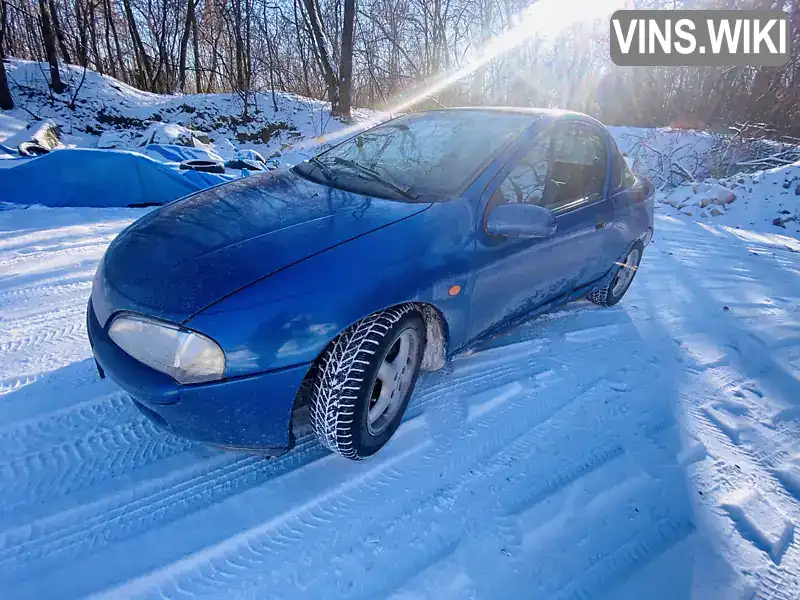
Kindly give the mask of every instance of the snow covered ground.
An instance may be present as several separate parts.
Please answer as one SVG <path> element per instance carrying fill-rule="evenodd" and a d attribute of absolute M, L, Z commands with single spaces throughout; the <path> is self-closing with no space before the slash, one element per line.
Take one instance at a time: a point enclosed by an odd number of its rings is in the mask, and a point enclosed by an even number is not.
<path fill-rule="evenodd" d="M 536 598 L 791 599 L 800 593 L 800 454 L 800 244 L 796 239 L 662 216 L 637 278 L 622 304 L 606 310 L 582 301 L 522 325 L 421 380 L 408 419 L 388 446 L 374 458 L 357 464 L 327 454 L 306 432 L 293 452 L 274 460 L 212 450 L 156 430 L 111 382 L 98 380 L 86 338 L 84 312 L 95 266 L 113 235 L 145 211 L 130 209 L 31 209 L 0 212 L 0 584 L 4 598 L 84 597 L 347 598 L 393 597 L 397 599 Z"/>

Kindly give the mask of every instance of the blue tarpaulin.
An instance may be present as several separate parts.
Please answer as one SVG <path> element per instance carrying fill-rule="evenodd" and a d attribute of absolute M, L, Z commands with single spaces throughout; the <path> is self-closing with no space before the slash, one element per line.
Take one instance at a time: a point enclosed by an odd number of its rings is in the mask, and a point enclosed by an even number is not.
<path fill-rule="evenodd" d="M 139 204 L 162 204 L 229 179 L 225 176 L 204 174 L 191 171 L 178 171 L 139 153 L 115 150 L 77 149 L 57 149 L 43 156 L 18 162 L 15 166 L 0 168 L 0 201 L 21 204 L 38 204 L 55 207 L 75 206 L 92 207 L 122 207 Z"/>
<path fill-rule="evenodd" d="M 162 144 L 150 143 L 143 148 L 145 154 L 163 162 L 172 162 L 179 163 L 186 160 L 195 159 L 210 160 L 220 162 L 224 162 L 223 158 L 214 152 L 204 148 L 199 148 L 183 146 L 171 144 Z"/>

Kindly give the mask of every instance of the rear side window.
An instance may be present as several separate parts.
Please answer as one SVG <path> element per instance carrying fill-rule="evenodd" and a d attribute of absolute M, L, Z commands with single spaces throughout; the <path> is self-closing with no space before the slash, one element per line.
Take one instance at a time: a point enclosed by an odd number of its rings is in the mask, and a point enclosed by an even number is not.
<path fill-rule="evenodd" d="M 636 182 L 636 176 L 629 166 L 627 161 L 623 157 L 622 161 L 623 165 L 622 174 L 622 185 L 627 188 L 633 186 Z"/>
<path fill-rule="evenodd" d="M 635 184 L 636 178 L 631 169 L 624 155 L 616 148 L 612 151 L 614 163 L 613 179 L 610 183 L 610 190 L 616 190 L 622 188 L 627 188 L 631 187 Z"/>
<path fill-rule="evenodd" d="M 553 209 L 561 208 L 580 200 L 585 200 L 601 196 L 605 182 L 607 161 L 605 143 L 599 135 L 587 127 L 576 124 L 565 124 L 557 127 L 553 133 L 552 158 L 546 202 L 547 207 Z"/>

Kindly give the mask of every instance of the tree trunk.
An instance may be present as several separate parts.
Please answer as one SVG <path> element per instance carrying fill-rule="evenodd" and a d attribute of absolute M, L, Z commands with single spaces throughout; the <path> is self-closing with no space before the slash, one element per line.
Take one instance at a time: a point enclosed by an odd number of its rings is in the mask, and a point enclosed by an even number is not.
<path fill-rule="evenodd" d="M 95 64 L 95 69 L 100 75 L 104 74 L 104 68 L 98 46 L 96 22 L 94 15 L 89 12 L 87 20 L 89 27 L 91 47 Z"/>
<path fill-rule="evenodd" d="M 202 92 L 201 72 L 201 67 L 197 26 L 197 21 L 196 8 L 197 0 L 196 0 L 194 13 L 192 21 L 192 38 L 193 42 L 194 64 L 196 91 L 198 94 Z"/>
<path fill-rule="evenodd" d="M 315 0 L 303 0 L 303 4 L 308 18 L 315 54 L 326 84 L 328 99 L 331 104 L 331 110 L 333 114 L 339 114 L 339 98 L 338 77 L 333 68 L 330 55 L 330 45 L 323 29 L 319 16 L 318 8 Z"/>
<path fill-rule="evenodd" d="M 293 11 L 296 39 L 296 45 L 300 54 L 301 64 L 301 72 L 303 77 L 304 91 L 304 95 L 309 98 L 312 95 L 308 77 L 309 73 L 309 66 L 306 57 L 305 46 L 301 39 L 300 21 L 298 17 L 297 4 L 298 0 L 293 0 Z"/>
<path fill-rule="evenodd" d="M 340 57 L 339 78 L 339 109 L 336 114 L 349 119 L 351 115 L 352 81 L 353 50 L 354 40 L 354 31 L 356 8 L 356 0 L 344 0 L 343 26 Z"/>
<path fill-rule="evenodd" d="M 179 88 L 182 93 L 184 91 L 186 82 L 186 64 L 189 39 L 193 28 L 195 8 L 196 3 L 195 0 L 188 0 L 184 26 L 180 43 L 179 74 Z"/>
<path fill-rule="evenodd" d="M 150 91 L 152 77 L 149 57 L 146 53 L 140 36 L 138 30 L 130 2 L 130 0 L 123 0 L 123 5 L 134 50 L 134 55 L 135 61 L 139 68 L 141 77 Z"/>
<path fill-rule="evenodd" d="M 86 16 L 83 6 L 82 0 L 75 1 L 75 17 L 77 24 L 77 33 L 75 43 L 78 63 L 83 66 L 88 65 L 88 38 Z"/>
<path fill-rule="evenodd" d="M 117 71 L 115 56 L 111 46 L 110 23 L 110 18 L 107 9 L 108 0 L 103 0 L 103 9 L 105 17 L 104 37 L 105 47 L 107 55 L 110 73 L 112 77 L 119 78 Z"/>
<path fill-rule="evenodd" d="M 60 23 L 56 5 L 54 0 L 49 0 L 49 7 L 56 36 L 64 62 L 68 63 L 72 63 L 66 42 L 66 38 Z"/>
<path fill-rule="evenodd" d="M 5 110 L 10 110 L 14 108 L 14 103 L 10 92 L 5 69 L 2 52 L 0 52 L 0 109 Z"/>
<path fill-rule="evenodd" d="M 4 49 L 4 40 L 7 22 L 7 7 L 6 0 L 0 0 L 0 110 L 10 110 L 14 108 L 13 99 L 10 92 L 5 69 L 3 47 Z"/>
<path fill-rule="evenodd" d="M 114 41 L 114 45 L 116 53 L 116 61 L 119 66 L 119 73 L 124 81 L 127 77 L 127 71 L 116 27 L 114 21 L 110 0 L 104 0 L 106 19 Z"/>
<path fill-rule="evenodd" d="M 54 93 L 61 94 L 66 89 L 61 79 L 59 69 L 54 35 L 48 6 L 46 2 L 39 1 L 41 21 L 41 27 L 46 56 L 49 65 L 51 80 L 51 86 Z"/>

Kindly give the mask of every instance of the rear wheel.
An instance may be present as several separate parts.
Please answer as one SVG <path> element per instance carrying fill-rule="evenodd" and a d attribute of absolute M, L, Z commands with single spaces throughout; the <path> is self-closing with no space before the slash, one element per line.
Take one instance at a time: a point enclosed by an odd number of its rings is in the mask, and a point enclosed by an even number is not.
<path fill-rule="evenodd" d="M 632 246 L 623 262 L 619 264 L 616 272 L 610 283 L 605 287 L 587 294 L 587 299 L 596 304 L 606 306 L 612 306 L 618 303 L 630 287 L 637 272 L 643 251 L 643 245 L 641 241 L 637 240 Z"/>
<path fill-rule="evenodd" d="M 419 310 L 413 305 L 407 304 L 372 315 L 348 328 L 326 349 L 320 359 L 319 370 L 311 392 L 310 403 L 310 420 L 316 436 L 324 446 L 348 458 L 357 460 L 374 454 L 390 439 L 401 422 L 417 379 L 425 345 L 425 325 Z"/>

